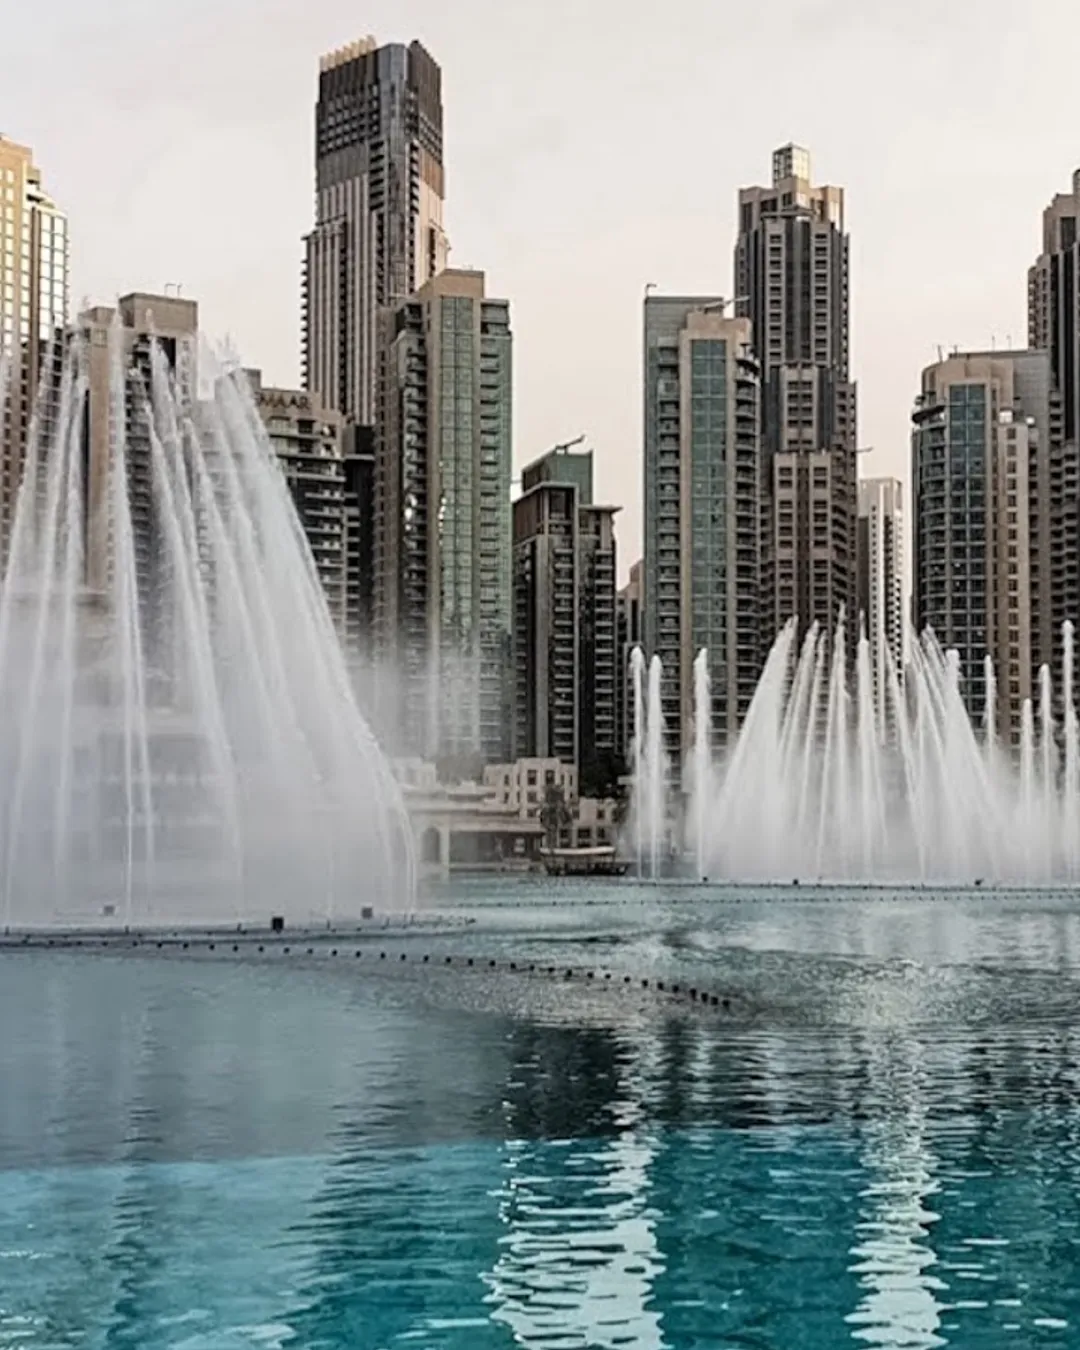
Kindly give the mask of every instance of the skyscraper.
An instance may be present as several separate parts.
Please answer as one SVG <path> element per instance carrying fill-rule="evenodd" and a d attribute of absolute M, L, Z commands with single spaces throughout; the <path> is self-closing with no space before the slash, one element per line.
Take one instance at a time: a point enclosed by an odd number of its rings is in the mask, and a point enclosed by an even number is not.
<path fill-rule="evenodd" d="M 1053 564 L 1050 527 L 1049 466 L 1061 434 L 1060 402 L 1051 380 L 1049 353 L 1043 350 L 959 353 L 925 369 L 913 419 L 914 600 L 916 628 L 931 627 L 942 646 L 958 651 L 962 694 L 971 717 L 982 718 L 986 697 L 985 656 L 993 660 L 997 687 L 996 721 L 1002 735 L 1018 736 L 1023 702 L 1037 696 L 1039 666 L 1052 661 Z"/>
<path fill-rule="evenodd" d="M 722 300 L 647 295 L 644 306 L 644 485 L 645 527 L 644 630 L 646 651 L 663 661 L 661 696 L 667 749 L 677 770 L 693 736 L 693 661 L 700 647 L 709 649 L 713 729 L 722 742 L 735 734 L 748 708 L 760 671 L 761 521 L 762 512 L 758 366 L 752 352 L 749 321 L 724 317 Z"/>
<path fill-rule="evenodd" d="M 446 266 L 447 243 L 442 220 L 444 188 L 440 68 L 419 42 L 379 46 L 369 37 L 322 57 L 316 118 L 316 224 L 306 239 L 303 296 L 303 382 L 327 407 L 364 426 L 373 424 L 376 404 L 377 317 L 380 309 L 404 301 Z"/>
<path fill-rule="evenodd" d="M 446 269 L 383 317 L 375 462 L 375 577 L 374 622 L 377 663 L 385 676 L 381 715 L 399 728 L 402 748 L 414 754 L 506 762 L 510 750 L 512 342 L 508 301 L 486 297 L 484 273 Z"/>
<path fill-rule="evenodd" d="M 902 501 L 902 484 L 895 478 L 872 478 L 859 481 L 857 540 L 858 611 L 869 641 L 871 668 L 878 709 L 882 708 L 889 654 L 898 676 L 903 671 L 904 605 L 904 521 Z"/>
<path fill-rule="evenodd" d="M 1070 192 L 1056 195 L 1043 213 L 1042 252 L 1028 273 L 1029 344 L 1050 352 L 1051 371 L 1062 398 L 1063 435 L 1067 441 L 1076 442 L 1080 437 L 1080 169 L 1074 173 Z"/>
<path fill-rule="evenodd" d="M 66 218 L 43 189 L 40 170 L 34 165 L 31 150 L 0 136 L 0 558 L 4 554 L 21 476 L 26 434 L 48 345 L 62 334 L 68 314 L 68 234 Z"/>
<path fill-rule="evenodd" d="M 1053 670 L 1060 673 L 1062 660 L 1061 629 L 1065 619 L 1080 623 L 1080 169 L 1073 176 L 1071 193 L 1056 195 L 1043 214 L 1042 252 L 1028 274 L 1029 346 L 1048 352 L 1051 377 L 1060 405 L 1061 433 L 1053 442 L 1041 490 L 1046 494 L 1048 520 L 1045 546 L 1050 554 L 1049 597 L 1046 622 L 1049 627 Z"/>
<path fill-rule="evenodd" d="M 562 449 L 540 458 L 523 473 L 523 495 L 514 503 L 514 757 L 559 758 L 578 767 L 582 795 L 607 796 L 614 792 L 621 767 L 619 762 L 614 515 L 618 509 L 592 503 L 592 453 L 569 454 Z"/>
<path fill-rule="evenodd" d="M 768 648 L 780 627 L 793 616 L 804 626 L 816 621 L 831 632 L 843 610 L 849 617 L 849 634 L 854 633 L 856 488 L 856 391 L 849 374 L 849 246 L 844 227 L 844 196 L 842 188 L 812 185 L 809 151 L 788 144 L 774 153 L 771 185 L 744 188 L 739 192 L 739 233 L 735 251 L 736 312 L 751 319 L 753 349 L 761 368 L 766 507 L 763 518 L 763 645 Z"/>

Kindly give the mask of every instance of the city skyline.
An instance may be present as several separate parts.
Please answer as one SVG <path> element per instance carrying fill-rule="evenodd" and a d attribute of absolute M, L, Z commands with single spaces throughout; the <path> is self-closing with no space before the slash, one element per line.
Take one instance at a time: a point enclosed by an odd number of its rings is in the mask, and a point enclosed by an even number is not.
<path fill-rule="evenodd" d="M 908 414 L 919 371 L 943 349 L 1021 346 L 1025 329 L 1024 272 L 1039 251 L 1039 211 L 1068 181 L 1077 155 L 1060 108 L 1070 31 L 1080 36 L 1080 19 L 1061 4 L 1009 19 L 1011 59 L 1038 51 L 1040 73 L 1009 84 L 986 78 L 1001 65 L 992 6 L 979 17 L 935 12 L 935 51 L 925 52 L 922 6 L 875 18 L 844 5 L 771 4 L 731 32 L 721 16 L 689 4 L 675 26 L 611 21 L 614 7 L 601 3 L 584 15 L 557 5 L 540 19 L 482 6 L 449 16 L 431 4 L 371 5 L 359 21 L 349 5 L 323 0 L 302 17 L 273 1 L 258 8 L 237 0 L 212 7 L 197 2 L 180 14 L 133 17 L 89 34 L 62 2 L 55 31 L 34 13 L 20 13 L 0 67 L 9 103 L 0 109 L 5 134 L 33 146 L 54 195 L 77 225 L 72 302 L 178 281 L 200 302 L 208 332 L 232 335 L 244 359 L 277 385 L 299 385 L 299 239 L 312 227 L 313 105 L 317 56 L 372 31 L 381 42 L 421 40 L 442 66 L 446 106 L 447 226 L 454 264 L 484 266 L 493 291 L 513 299 L 519 336 L 516 454 L 517 466 L 584 429 L 596 451 L 599 495 L 620 503 L 621 574 L 638 554 L 640 530 L 638 313 L 643 285 L 653 280 L 666 292 L 724 293 L 739 185 L 760 179 L 762 156 L 792 138 L 815 152 L 818 179 L 845 184 L 853 243 L 852 375 L 860 384 L 860 442 L 877 447 L 863 472 L 908 478 Z M 769 63 L 777 89 L 750 133 L 710 135 L 710 171 L 702 175 L 697 154 L 707 109 L 702 76 L 721 51 L 726 82 L 750 95 L 755 62 Z M 106 181 L 97 169 L 93 147 L 120 138 L 127 152 Z M 629 171 L 662 146 L 670 174 L 664 183 Z M 568 105 L 550 103 L 550 62 L 555 61 L 576 93 Z M 46 52 L 66 95 L 58 99 L 35 70 L 34 52 Z M 816 63 L 814 99 L 793 73 L 808 57 Z"/>

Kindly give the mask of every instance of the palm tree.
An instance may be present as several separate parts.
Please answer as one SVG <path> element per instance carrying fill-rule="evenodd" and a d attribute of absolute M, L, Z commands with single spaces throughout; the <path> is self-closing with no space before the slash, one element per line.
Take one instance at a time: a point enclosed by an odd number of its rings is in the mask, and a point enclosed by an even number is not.
<path fill-rule="evenodd" d="M 566 801 L 563 788 L 557 784 L 549 784 L 545 790 L 544 801 L 539 814 L 539 820 L 545 831 L 545 844 L 549 851 L 557 847 L 562 832 L 572 824 L 573 815 Z"/>

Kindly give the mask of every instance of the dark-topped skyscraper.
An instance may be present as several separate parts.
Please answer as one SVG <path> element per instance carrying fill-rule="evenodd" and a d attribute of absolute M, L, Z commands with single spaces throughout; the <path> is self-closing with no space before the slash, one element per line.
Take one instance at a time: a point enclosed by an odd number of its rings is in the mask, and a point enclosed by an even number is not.
<path fill-rule="evenodd" d="M 1044 579 L 1050 599 L 1044 610 L 1043 653 L 1056 675 L 1062 668 L 1063 653 L 1062 626 L 1065 621 L 1080 622 L 1080 170 L 1075 171 L 1069 193 L 1057 194 L 1043 213 L 1042 252 L 1028 273 L 1029 346 L 1048 352 L 1051 383 L 1060 409 L 1060 435 L 1053 440 L 1044 470 L 1041 508 L 1046 527 L 1042 546 L 1049 560 L 1049 576 Z"/>
<path fill-rule="evenodd" d="M 831 631 L 844 609 L 853 634 L 856 597 L 856 390 L 849 373 L 849 244 L 844 228 L 844 189 L 812 186 L 809 151 L 789 144 L 773 153 L 772 185 L 745 188 L 739 192 L 739 233 L 735 255 L 737 313 L 751 319 L 753 348 L 761 369 L 765 499 L 763 526 L 763 639 L 766 649 L 784 623 L 794 615 L 802 627 L 816 621 Z"/>
<path fill-rule="evenodd" d="M 593 452 L 556 448 L 527 467 L 522 474 L 522 494 L 513 505 L 514 758 L 556 758 L 577 765 L 582 796 L 613 796 L 622 767 L 617 719 L 619 706 L 616 612 L 616 548 L 614 520 L 618 507 L 593 504 Z"/>
<path fill-rule="evenodd" d="M 306 239 L 303 298 L 303 367 L 305 388 L 318 395 L 324 406 L 357 423 L 370 426 L 374 422 L 378 311 L 405 301 L 445 266 L 448 245 L 443 228 L 444 183 L 440 68 L 420 43 L 378 45 L 369 37 L 322 57 L 316 118 L 316 224 Z"/>
<path fill-rule="evenodd" d="M 1080 437 L 1080 229 L 1080 170 L 1076 170 L 1069 193 L 1057 193 L 1043 214 L 1042 251 L 1028 275 L 1029 346 L 1049 350 L 1052 376 L 1062 398 L 1063 433 L 1066 440 L 1075 443 Z"/>

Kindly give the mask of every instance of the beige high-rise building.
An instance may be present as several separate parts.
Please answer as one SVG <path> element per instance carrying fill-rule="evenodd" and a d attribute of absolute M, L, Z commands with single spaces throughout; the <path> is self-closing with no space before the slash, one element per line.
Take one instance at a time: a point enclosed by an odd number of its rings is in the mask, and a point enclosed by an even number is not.
<path fill-rule="evenodd" d="M 383 308 L 403 302 L 445 267 L 448 247 L 443 225 L 444 182 L 440 67 L 420 43 L 379 45 L 370 37 L 330 53 L 321 59 L 316 117 L 316 217 L 314 230 L 306 237 L 303 302 L 303 383 L 328 408 L 359 424 L 373 426 L 375 419 L 378 314 Z"/>
<path fill-rule="evenodd" d="M 247 371 L 256 406 L 266 428 L 272 449 L 277 457 L 315 564 L 333 622 L 343 638 L 346 632 L 347 597 L 346 480 L 341 416 L 323 409 L 314 396 L 306 391 L 265 385 L 258 370 Z"/>
<path fill-rule="evenodd" d="M 116 306 L 96 306 L 80 314 L 74 328 L 84 344 L 87 383 L 86 434 L 88 451 L 86 484 L 88 521 L 87 582 L 92 589 L 105 589 L 107 583 L 108 521 L 107 497 L 110 467 L 121 434 L 125 451 L 127 480 L 139 590 L 148 605 L 157 587 L 160 570 L 166 566 L 163 532 L 155 499 L 151 441 L 144 413 L 146 395 L 151 383 L 152 353 L 155 343 L 163 355 L 181 407 L 193 408 L 197 397 L 198 309 L 196 302 L 175 297 L 134 292 L 121 298 Z M 113 360 L 117 355 L 124 370 L 125 427 L 115 426 L 112 386 Z"/>
<path fill-rule="evenodd" d="M 762 480 L 759 367 L 752 350 L 749 321 L 725 316 L 723 300 L 648 295 L 644 303 L 644 370 L 645 374 L 644 485 L 645 520 L 643 623 L 646 655 L 662 661 L 661 700 L 667 751 L 677 774 L 694 740 L 694 659 L 701 648 L 708 650 L 712 707 L 711 728 L 721 746 L 731 742 L 749 709 L 761 668 L 760 645 Z"/>
<path fill-rule="evenodd" d="M 504 762 L 509 759 L 511 728 L 511 587 L 512 339 L 509 302 L 487 296 L 483 272 L 447 269 L 399 306 L 383 312 L 374 473 L 374 635 L 383 725 L 397 729 L 403 752 L 465 761 Z"/>
<path fill-rule="evenodd" d="M 854 636 L 856 541 L 856 388 L 849 375 L 849 242 L 845 230 L 843 188 L 812 185 L 809 151 L 790 143 L 774 152 L 770 185 L 748 187 L 739 192 L 739 234 L 735 251 L 736 309 L 751 320 L 753 349 L 761 368 L 766 507 L 763 522 L 763 646 L 767 650 L 781 627 L 794 616 L 803 627 L 815 621 L 831 632 L 842 612 L 847 614 L 849 638 Z"/>
<path fill-rule="evenodd" d="M 21 476 L 28 427 L 38 390 L 43 358 L 51 342 L 60 337 L 67 319 L 69 295 L 68 220 L 43 189 L 41 172 L 34 164 L 31 150 L 0 135 L 0 361 L 6 365 L 6 375 L 0 381 L 0 557 L 5 550 Z"/>
<path fill-rule="evenodd" d="M 1053 557 L 1050 466 L 1061 437 L 1061 403 L 1052 382 L 1049 354 L 1044 350 L 960 353 L 925 369 L 913 417 L 914 606 L 916 629 L 932 628 L 941 646 L 958 650 L 964 702 L 976 722 L 983 716 L 986 699 L 985 656 L 993 660 L 997 687 L 995 716 L 1000 735 L 1018 738 L 1024 700 L 1038 698 L 1038 667 L 1053 660 Z"/>
<path fill-rule="evenodd" d="M 877 706 L 882 709 L 890 654 L 894 670 L 900 675 L 903 669 L 904 649 L 903 597 L 904 593 L 904 519 L 901 482 L 894 478 L 870 478 L 859 481 L 858 490 L 857 563 L 858 606 L 861 624 L 869 641 L 870 660 Z"/>

